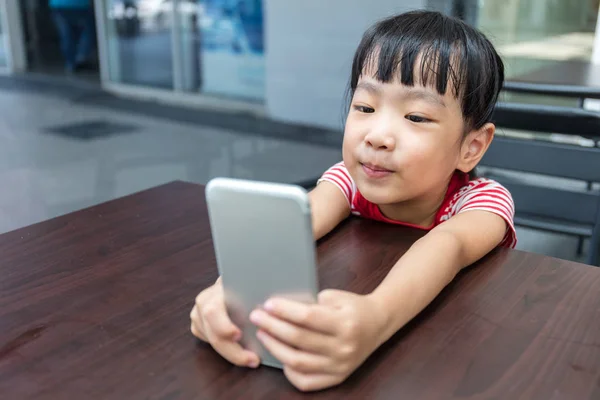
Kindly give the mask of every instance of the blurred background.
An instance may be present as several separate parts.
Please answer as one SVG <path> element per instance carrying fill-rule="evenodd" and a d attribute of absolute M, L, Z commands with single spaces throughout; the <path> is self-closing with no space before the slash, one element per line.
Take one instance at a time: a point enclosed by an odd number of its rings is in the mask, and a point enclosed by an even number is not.
<path fill-rule="evenodd" d="M 0 201 L 0 233 L 177 179 L 204 184 L 215 175 L 293 183 L 309 182 L 342 157 L 340 152 L 344 96 L 353 53 L 364 30 L 376 20 L 406 10 L 428 8 L 459 17 L 486 33 L 506 61 L 508 79 L 520 79 L 545 68 L 561 65 L 595 65 L 600 59 L 597 23 L 600 0 L 302 0 L 95 0 L 88 3 L 95 38 L 89 55 L 74 68 L 66 68 L 55 13 L 48 0 L 0 0 L 0 185 L 4 189 Z M 521 227 L 519 248 L 569 259 L 583 259 L 579 236 Z M 597 110 L 594 101 L 522 91 L 503 93 L 502 101 Z M 588 136 L 530 133 L 507 128 L 500 133 L 594 148 L 598 143 Z"/>

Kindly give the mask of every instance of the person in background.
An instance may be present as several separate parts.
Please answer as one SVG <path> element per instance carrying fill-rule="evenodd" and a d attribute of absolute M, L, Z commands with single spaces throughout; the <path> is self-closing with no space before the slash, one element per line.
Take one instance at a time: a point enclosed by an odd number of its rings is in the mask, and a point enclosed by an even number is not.
<path fill-rule="evenodd" d="M 51 9 L 54 22 L 58 31 L 67 73 L 72 73 L 86 66 L 90 63 L 95 44 L 96 36 L 94 14 L 91 4 L 91 0 L 50 0 L 49 5 Z"/>

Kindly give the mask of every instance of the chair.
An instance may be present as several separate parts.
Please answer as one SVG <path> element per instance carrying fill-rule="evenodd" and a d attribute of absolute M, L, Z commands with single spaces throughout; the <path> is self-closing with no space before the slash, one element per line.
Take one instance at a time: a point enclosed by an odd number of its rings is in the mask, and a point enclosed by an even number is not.
<path fill-rule="evenodd" d="M 587 260 L 590 265 L 598 265 L 600 246 L 600 191 L 592 189 L 591 183 L 600 181 L 600 148 L 564 144 L 547 141 L 496 136 L 480 165 L 484 167 L 546 176 L 588 182 L 588 188 L 579 190 L 558 187 L 562 185 L 541 185 L 517 174 L 504 175 L 496 170 L 485 175 L 497 180 L 512 193 L 516 206 L 515 224 L 531 228 L 574 235 L 583 238 L 591 238 L 590 250 Z M 498 103 L 493 120 L 501 132 L 503 128 L 540 132 L 574 135 L 597 139 L 600 134 L 600 115 L 594 112 L 572 108 L 512 103 Z"/>

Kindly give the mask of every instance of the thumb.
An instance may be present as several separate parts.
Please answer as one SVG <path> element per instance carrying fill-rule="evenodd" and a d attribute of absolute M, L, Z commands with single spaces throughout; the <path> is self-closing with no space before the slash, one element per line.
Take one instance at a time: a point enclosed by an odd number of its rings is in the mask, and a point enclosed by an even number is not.
<path fill-rule="evenodd" d="M 322 305 L 335 306 L 342 305 L 344 302 L 344 298 L 346 297 L 347 293 L 343 291 L 332 289 L 327 289 L 320 292 L 318 296 L 318 303 Z"/>

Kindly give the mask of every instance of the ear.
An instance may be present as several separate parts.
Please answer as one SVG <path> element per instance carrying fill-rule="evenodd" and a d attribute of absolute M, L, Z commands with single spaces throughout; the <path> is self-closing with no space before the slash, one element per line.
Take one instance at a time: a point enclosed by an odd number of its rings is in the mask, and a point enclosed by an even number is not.
<path fill-rule="evenodd" d="M 481 128 L 468 133 L 462 144 L 460 158 L 457 169 L 463 172 L 467 173 L 473 170 L 478 164 L 492 142 L 495 132 L 495 125 L 492 123 L 487 123 Z"/>

